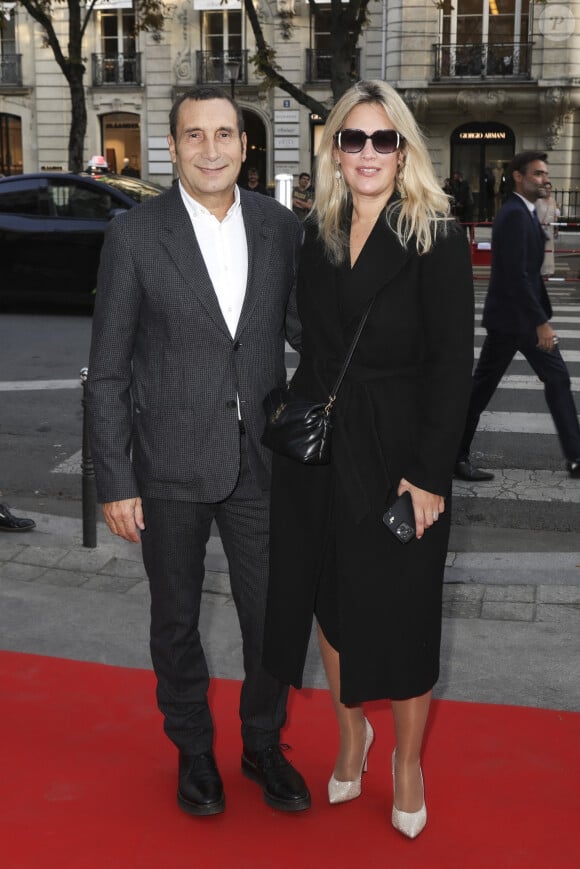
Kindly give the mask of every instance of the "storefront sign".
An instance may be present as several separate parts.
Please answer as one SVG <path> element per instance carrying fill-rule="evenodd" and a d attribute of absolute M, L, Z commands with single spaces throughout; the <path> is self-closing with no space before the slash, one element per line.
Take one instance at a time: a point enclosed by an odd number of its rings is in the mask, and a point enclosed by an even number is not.
<path fill-rule="evenodd" d="M 299 136 L 290 136 L 288 137 L 275 137 L 274 144 L 275 149 L 282 149 L 299 148 Z"/>
<path fill-rule="evenodd" d="M 508 137 L 506 131 L 471 131 L 467 130 L 459 133 L 459 138 L 462 140 L 507 140 Z"/>
<path fill-rule="evenodd" d="M 197 10 L 218 10 L 220 11 L 241 9 L 242 4 L 240 0 L 228 0 L 227 5 L 221 0 L 193 0 L 193 8 Z"/>
<path fill-rule="evenodd" d="M 274 162 L 277 164 L 281 162 L 298 163 L 299 161 L 299 150 L 277 150 L 274 154 Z"/>
<path fill-rule="evenodd" d="M 275 124 L 275 136 L 299 136 L 299 124 Z"/>
<path fill-rule="evenodd" d="M 299 110 L 274 110 L 274 121 L 277 123 L 299 123 Z"/>
<path fill-rule="evenodd" d="M 118 9 L 129 9 L 133 8 L 133 0 L 96 0 L 93 8 L 96 10 L 107 11 Z"/>

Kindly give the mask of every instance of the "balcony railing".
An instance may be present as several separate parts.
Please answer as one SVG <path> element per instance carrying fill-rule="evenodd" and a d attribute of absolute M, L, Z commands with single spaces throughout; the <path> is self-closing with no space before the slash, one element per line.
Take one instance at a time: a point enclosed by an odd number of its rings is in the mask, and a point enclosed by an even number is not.
<path fill-rule="evenodd" d="M 580 189 L 575 189 L 557 189 L 553 190 L 553 197 L 557 203 L 561 213 L 561 222 L 569 222 L 580 223 Z"/>
<path fill-rule="evenodd" d="M 475 78 L 530 79 L 531 72 L 532 43 L 503 43 L 434 44 L 434 80 L 438 81 L 442 79 L 454 77 L 465 78 Z"/>
<path fill-rule="evenodd" d="M 231 61 L 239 62 L 240 66 L 236 84 L 248 84 L 248 50 L 242 50 L 237 52 L 203 51 L 196 51 L 197 83 L 202 84 L 209 83 L 230 84 L 230 78 L 226 64 Z"/>
<path fill-rule="evenodd" d="M 141 85 L 141 54 L 125 55 L 114 55 L 92 54 L 92 78 L 93 86 L 100 87 Z"/>
<path fill-rule="evenodd" d="M 306 49 L 306 80 L 308 83 L 327 82 L 331 81 L 331 63 L 332 53 L 327 49 Z M 360 78 L 360 49 L 356 49 L 352 57 L 350 74 L 353 82 Z"/>
<path fill-rule="evenodd" d="M 22 55 L 18 54 L 5 54 L 0 57 L 0 85 L 7 85 L 22 86 L 22 74 L 21 63 Z"/>

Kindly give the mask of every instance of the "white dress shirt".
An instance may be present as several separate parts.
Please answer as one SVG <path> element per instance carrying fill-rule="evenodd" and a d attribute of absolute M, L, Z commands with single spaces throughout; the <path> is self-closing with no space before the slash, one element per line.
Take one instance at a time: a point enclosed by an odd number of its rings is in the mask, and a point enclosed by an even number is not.
<path fill-rule="evenodd" d="M 534 219 L 537 212 L 534 203 L 531 202 L 522 195 L 514 191 L 519 198 L 524 202 L 530 213 Z"/>
<path fill-rule="evenodd" d="M 221 222 L 207 209 L 190 196 L 179 181 L 180 193 L 187 210 L 224 318 L 231 335 L 235 336 L 245 296 L 248 271 L 248 261 L 247 242 L 240 201 L 239 188 L 235 186 L 234 202 Z"/>

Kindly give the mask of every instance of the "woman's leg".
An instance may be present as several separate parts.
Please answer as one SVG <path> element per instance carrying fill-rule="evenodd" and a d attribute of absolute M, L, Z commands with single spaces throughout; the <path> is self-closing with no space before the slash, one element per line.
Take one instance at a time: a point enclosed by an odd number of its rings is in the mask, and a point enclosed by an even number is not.
<path fill-rule="evenodd" d="M 340 741 L 339 752 L 334 771 L 334 777 L 339 781 L 353 781 L 360 776 L 361 766 L 364 752 L 366 731 L 364 713 L 361 705 L 347 706 L 340 702 L 340 663 L 339 654 L 329 643 L 323 633 L 322 629 L 318 625 L 318 638 L 324 667 L 338 722 Z"/>
<path fill-rule="evenodd" d="M 425 694 L 408 700 L 391 702 L 393 714 L 396 739 L 396 756 L 395 772 L 396 790 L 394 801 L 396 808 L 405 812 L 416 812 L 421 809 L 423 802 L 423 790 L 420 772 L 420 759 L 424 733 L 430 707 L 431 691 Z"/>

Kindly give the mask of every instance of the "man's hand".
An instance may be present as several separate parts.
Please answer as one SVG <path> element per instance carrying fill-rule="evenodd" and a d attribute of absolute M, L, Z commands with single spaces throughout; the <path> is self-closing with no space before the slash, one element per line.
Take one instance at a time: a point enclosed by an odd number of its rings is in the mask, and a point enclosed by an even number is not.
<path fill-rule="evenodd" d="M 405 478 L 401 478 L 397 493 L 400 497 L 406 490 L 410 492 L 414 510 L 416 527 L 416 538 L 421 539 L 425 530 L 431 527 L 438 519 L 445 509 L 445 502 L 443 497 L 419 488 L 410 483 Z"/>
<path fill-rule="evenodd" d="M 102 506 L 104 517 L 109 528 L 112 533 L 125 539 L 130 542 L 140 543 L 140 536 L 138 532 L 145 529 L 141 497 L 105 503 Z"/>
<path fill-rule="evenodd" d="M 538 339 L 538 348 L 548 352 L 554 349 L 558 342 L 556 334 L 548 322 L 536 327 Z"/>

